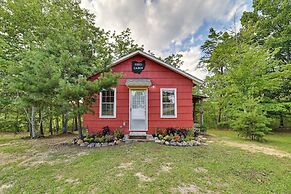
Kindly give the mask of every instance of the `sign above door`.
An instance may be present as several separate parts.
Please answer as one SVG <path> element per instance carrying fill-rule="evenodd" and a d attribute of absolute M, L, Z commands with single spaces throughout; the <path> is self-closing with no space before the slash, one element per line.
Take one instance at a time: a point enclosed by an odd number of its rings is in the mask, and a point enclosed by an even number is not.
<path fill-rule="evenodd" d="M 145 60 L 144 60 L 140 62 L 134 61 L 132 61 L 132 72 L 140 74 L 144 69 L 145 67 Z"/>

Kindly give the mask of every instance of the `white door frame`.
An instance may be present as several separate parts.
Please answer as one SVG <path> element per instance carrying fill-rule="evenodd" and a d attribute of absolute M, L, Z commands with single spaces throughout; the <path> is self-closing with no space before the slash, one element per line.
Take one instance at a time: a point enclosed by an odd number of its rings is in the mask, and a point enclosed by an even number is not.
<path fill-rule="evenodd" d="M 129 88 L 129 131 L 148 131 L 148 88 Z M 134 90 L 144 90 L 146 94 L 146 129 L 142 130 L 139 130 L 131 129 L 131 121 L 130 123 L 131 119 L 131 91 Z"/>

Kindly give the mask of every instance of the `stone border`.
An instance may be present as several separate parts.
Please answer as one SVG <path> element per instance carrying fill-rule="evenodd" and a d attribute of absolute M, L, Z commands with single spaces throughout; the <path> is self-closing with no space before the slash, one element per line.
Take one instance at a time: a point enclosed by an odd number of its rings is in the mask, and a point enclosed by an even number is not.
<path fill-rule="evenodd" d="M 195 146 L 208 145 L 206 144 L 207 138 L 200 136 L 199 136 L 194 140 L 188 141 L 184 141 L 178 142 L 171 140 L 172 141 L 159 140 L 156 136 L 155 139 L 155 143 L 162 144 L 160 145 L 175 146 L 186 147 Z"/>
<path fill-rule="evenodd" d="M 96 147 L 97 148 L 111 146 L 119 145 L 121 142 L 121 140 L 115 140 L 112 142 L 97 143 L 93 142 L 92 143 L 86 142 L 85 142 L 81 139 L 79 139 L 75 138 L 72 143 L 72 144 L 77 145 L 81 147 L 85 147 L 92 148 Z"/>

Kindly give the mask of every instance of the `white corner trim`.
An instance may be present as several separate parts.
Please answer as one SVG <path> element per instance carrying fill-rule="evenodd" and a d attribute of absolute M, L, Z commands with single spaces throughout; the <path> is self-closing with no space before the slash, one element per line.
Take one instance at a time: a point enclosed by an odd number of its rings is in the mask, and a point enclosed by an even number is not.
<path fill-rule="evenodd" d="M 102 115 L 102 92 L 99 93 L 99 118 L 116 118 L 116 88 L 110 88 L 114 90 L 114 115 L 111 116 L 107 115 Z"/>
<path fill-rule="evenodd" d="M 177 89 L 175 88 L 160 88 L 160 118 L 177 118 Z M 175 108 L 174 113 L 176 114 L 172 115 L 163 115 L 163 107 L 162 96 L 162 92 L 165 90 L 174 90 L 175 100 Z"/>

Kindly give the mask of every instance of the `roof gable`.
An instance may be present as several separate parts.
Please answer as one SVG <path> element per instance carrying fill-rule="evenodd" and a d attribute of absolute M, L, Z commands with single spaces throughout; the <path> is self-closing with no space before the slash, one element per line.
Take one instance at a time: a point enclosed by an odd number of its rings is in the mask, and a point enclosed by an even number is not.
<path fill-rule="evenodd" d="M 203 82 L 203 81 L 196 77 L 180 69 L 174 67 L 147 53 L 138 50 L 118 59 L 111 64 L 110 67 L 110 68 L 132 57 L 139 54 L 157 63 L 158 64 L 163 66 L 185 77 L 191 80 L 196 84 L 202 84 Z"/>

